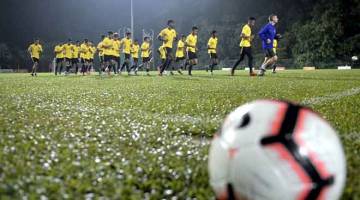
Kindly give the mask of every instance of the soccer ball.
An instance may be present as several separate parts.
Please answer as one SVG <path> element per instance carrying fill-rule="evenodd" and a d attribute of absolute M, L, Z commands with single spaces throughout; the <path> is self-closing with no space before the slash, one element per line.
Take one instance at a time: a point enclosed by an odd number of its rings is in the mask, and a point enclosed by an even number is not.
<path fill-rule="evenodd" d="M 342 146 L 335 130 L 330 126 L 328 122 L 309 109 L 289 102 L 266 100 L 258 100 L 238 108 L 226 118 L 221 128 L 214 138 L 210 149 L 209 164 L 210 183 L 215 192 L 218 199 L 272 199 L 276 200 L 303 199 L 338 199 L 341 195 L 345 184 L 346 170 L 345 158 Z"/>
<path fill-rule="evenodd" d="M 352 59 L 353 63 L 354 62 L 358 61 L 358 57 L 357 56 L 353 56 Z"/>

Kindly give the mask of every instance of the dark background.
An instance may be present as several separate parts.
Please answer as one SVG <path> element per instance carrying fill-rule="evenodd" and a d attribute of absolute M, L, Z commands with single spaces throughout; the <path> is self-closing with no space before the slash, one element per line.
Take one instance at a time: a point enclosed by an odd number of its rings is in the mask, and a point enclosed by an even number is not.
<path fill-rule="evenodd" d="M 281 19 L 277 29 L 286 37 L 280 42 L 280 56 L 282 64 L 288 67 L 298 67 L 306 65 L 315 65 L 321 67 L 333 67 L 337 64 L 350 64 L 351 55 L 359 55 L 360 35 L 360 5 L 359 0 L 263 0 L 173 0 L 169 1 L 161 0 L 134 0 L 135 20 L 135 38 L 142 40 L 142 29 L 154 29 L 157 34 L 170 18 L 176 20 L 176 29 L 181 34 L 188 34 L 192 26 L 197 25 L 200 29 L 199 42 L 201 66 L 207 64 L 206 44 L 211 30 L 216 29 L 219 33 L 219 52 L 223 66 L 232 64 L 233 60 L 237 58 L 239 50 L 238 46 L 241 29 L 249 15 L 258 19 L 254 32 L 256 33 L 267 21 L 268 14 L 277 13 Z M 130 0 L 0 0 L 0 68 L 21 68 L 30 69 L 31 61 L 25 50 L 34 38 L 40 38 L 45 51 L 41 61 L 41 70 L 46 71 L 53 57 L 53 49 L 55 44 L 68 39 L 79 40 L 87 38 L 98 44 L 100 35 L 110 30 L 116 31 L 125 26 L 130 27 Z M 254 45 L 258 65 L 261 61 L 262 53 L 258 37 Z M 159 43 L 155 42 L 156 48 Z"/>

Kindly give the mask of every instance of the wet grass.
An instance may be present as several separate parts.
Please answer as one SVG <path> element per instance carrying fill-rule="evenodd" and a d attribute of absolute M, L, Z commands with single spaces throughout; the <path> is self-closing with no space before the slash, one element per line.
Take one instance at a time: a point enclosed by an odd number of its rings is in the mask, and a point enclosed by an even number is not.
<path fill-rule="evenodd" d="M 247 76 L 245 72 L 238 72 L 236 77 L 230 77 L 224 72 L 218 72 L 212 77 L 203 72 L 196 72 L 194 77 L 180 76 L 166 77 L 147 76 L 131 77 L 115 77 L 81 76 L 55 77 L 50 74 L 41 74 L 36 79 L 26 74 L 0 74 L 0 199 L 19 199 L 25 197 L 31 199 L 50 198 L 90 199 L 94 198 L 125 199 L 211 199 L 213 194 L 208 184 L 207 166 L 208 140 L 215 133 L 224 117 L 235 108 L 249 101 L 266 98 L 277 99 L 285 99 L 298 102 L 306 102 L 315 110 L 321 113 L 339 132 L 347 153 L 348 179 L 343 199 L 355 199 L 360 196 L 360 122 L 360 93 L 348 95 L 342 91 L 360 88 L 360 70 L 345 71 L 324 70 L 308 72 L 296 71 L 288 71 L 260 78 Z M 311 101 L 315 97 L 330 96 L 322 101 Z"/>

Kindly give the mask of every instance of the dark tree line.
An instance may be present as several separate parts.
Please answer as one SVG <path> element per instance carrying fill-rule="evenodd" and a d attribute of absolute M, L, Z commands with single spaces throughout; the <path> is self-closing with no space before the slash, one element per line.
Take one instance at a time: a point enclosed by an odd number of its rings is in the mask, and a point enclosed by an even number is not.
<path fill-rule="evenodd" d="M 238 58 L 239 50 L 239 36 L 242 28 L 248 16 L 255 16 L 258 20 L 253 32 L 257 33 L 261 26 L 267 23 L 268 14 L 274 13 L 278 14 L 280 18 L 278 29 L 285 37 L 280 43 L 279 55 L 282 63 L 288 67 L 300 67 L 306 65 L 313 65 L 321 67 L 333 67 L 337 64 L 348 64 L 352 55 L 360 55 L 360 0 L 259 0 L 255 1 L 247 0 L 196 0 L 179 0 L 166 3 L 167 9 L 160 9 L 157 15 L 149 17 L 137 17 L 136 37 L 140 38 L 141 27 L 153 28 L 157 32 L 162 28 L 169 17 L 176 20 L 177 31 L 181 34 L 189 34 L 192 25 L 197 25 L 200 29 L 199 37 L 200 63 L 204 66 L 208 61 L 208 56 L 206 52 L 206 45 L 210 32 L 215 29 L 219 34 L 219 52 L 223 65 L 231 65 L 234 59 Z M 26 54 L 25 48 L 28 44 L 17 45 L 7 44 L 6 41 L 1 41 L 5 47 L 6 53 L 0 53 L 0 67 L 29 66 L 30 60 Z M 55 37 L 62 34 L 56 27 L 52 27 L 56 32 L 48 34 L 53 36 L 46 41 L 42 70 L 47 70 L 53 56 L 52 47 L 56 42 L 62 40 Z M 258 66 L 263 58 L 259 37 L 253 42 Z M 97 42 L 98 38 L 89 38 Z M 154 42 L 157 47 L 159 42 Z"/>

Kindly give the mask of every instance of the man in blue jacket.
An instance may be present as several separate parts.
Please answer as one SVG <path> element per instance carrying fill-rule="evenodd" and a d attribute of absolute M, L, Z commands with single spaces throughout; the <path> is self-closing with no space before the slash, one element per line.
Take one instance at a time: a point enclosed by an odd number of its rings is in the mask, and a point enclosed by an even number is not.
<path fill-rule="evenodd" d="M 266 58 L 260 69 L 258 76 L 263 76 L 265 75 L 266 67 L 272 65 L 277 62 L 278 58 L 275 53 L 273 49 L 273 42 L 277 34 L 275 25 L 277 24 L 279 20 L 277 16 L 273 14 L 269 16 L 269 23 L 263 27 L 259 33 L 259 37 L 261 38 L 262 42 L 262 46 L 265 53 Z"/>

